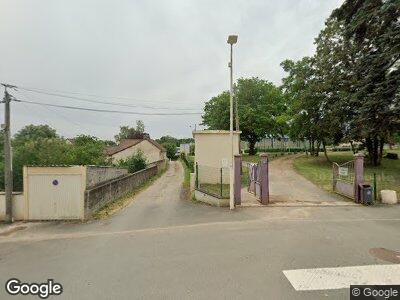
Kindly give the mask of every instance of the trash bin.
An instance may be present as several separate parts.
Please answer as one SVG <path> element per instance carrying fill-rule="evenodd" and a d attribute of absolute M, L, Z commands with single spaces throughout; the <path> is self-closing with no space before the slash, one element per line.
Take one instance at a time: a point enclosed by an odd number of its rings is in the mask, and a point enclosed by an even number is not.
<path fill-rule="evenodd" d="M 372 188 L 370 185 L 366 184 L 361 184 L 359 185 L 360 189 L 360 202 L 365 205 L 369 205 L 373 204 L 372 195 Z"/>

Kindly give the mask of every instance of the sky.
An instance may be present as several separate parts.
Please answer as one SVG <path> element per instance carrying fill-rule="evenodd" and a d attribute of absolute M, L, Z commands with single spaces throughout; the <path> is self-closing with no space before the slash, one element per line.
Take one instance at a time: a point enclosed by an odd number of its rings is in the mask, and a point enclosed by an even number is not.
<path fill-rule="evenodd" d="M 229 46 L 226 42 L 228 34 L 238 34 L 238 42 L 234 47 L 234 78 L 257 76 L 279 85 L 285 75 L 279 64 L 286 59 L 296 60 L 315 52 L 313 42 L 333 9 L 339 6 L 344 0 L 183 0 L 153 1 L 115 0 L 0 0 L 0 82 L 16 85 L 20 89 L 9 92 L 16 98 L 21 100 L 104 110 L 118 110 L 140 113 L 179 113 L 184 115 L 133 115 L 73 110 L 13 102 L 11 106 L 12 133 L 29 124 L 48 124 L 64 137 L 71 137 L 81 134 L 93 135 L 103 139 L 112 139 L 122 125 L 134 126 L 137 120 L 143 120 L 147 131 L 153 139 L 165 135 L 180 137 L 190 137 L 195 124 L 200 128 L 201 116 L 187 113 L 201 113 L 206 101 L 229 88 Z M 36 93 L 25 89 L 33 89 L 96 101 L 127 104 L 134 107 L 87 102 L 74 99 Z M 3 124 L 4 106 L 0 105 L 0 119 Z"/>

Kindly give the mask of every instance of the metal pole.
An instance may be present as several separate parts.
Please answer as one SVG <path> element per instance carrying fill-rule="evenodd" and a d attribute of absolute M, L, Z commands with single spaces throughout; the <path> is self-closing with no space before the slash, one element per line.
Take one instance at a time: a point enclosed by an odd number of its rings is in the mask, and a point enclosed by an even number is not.
<path fill-rule="evenodd" d="M 220 195 L 222 199 L 223 193 L 223 170 L 224 169 L 220 168 Z"/>
<path fill-rule="evenodd" d="M 13 222 L 12 213 L 12 192 L 13 188 L 12 171 L 11 152 L 10 131 L 10 96 L 7 90 L 7 85 L 4 85 L 5 89 L 4 99 L 5 107 L 5 113 L 4 136 L 4 158 L 5 164 L 4 168 L 5 184 L 5 192 L 6 210 L 5 221 L 9 223 Z"/>
<path fill-rule="evenodd" d="M 377 200 L 377 190 L 376 177 L 376 173 L 373 173 L 373 182 L 374 198 L 374 202 L 378 201 Z"/>
<path fill-rule="evenodd" d="M 230 71 L 230 140 L 231 144 L 230 159 L 230 209 L 234 209 L 235 208 L 234 201 L 234 179 L 233 160 L 234 162 L 233 151 L 234 144 L 233 141 L 233 52 L 233 44 L 230 44 L 230 65 L 229 63 Z"/>

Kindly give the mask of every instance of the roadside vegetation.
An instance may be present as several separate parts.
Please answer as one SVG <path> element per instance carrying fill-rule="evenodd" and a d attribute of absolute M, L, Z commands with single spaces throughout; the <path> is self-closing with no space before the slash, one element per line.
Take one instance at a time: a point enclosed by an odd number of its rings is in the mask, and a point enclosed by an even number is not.
<path fill-rule="evenodd" d="M 322 188 L 328 191 L 332 191 L 332 164 L 322 157 L 302 156 L 295 159 L 293 163 L 294 169 L 300 174 Z M 385 189 L 395 190 L 400 194 L 400 160 L 389 159 L 384 157 L 380 166 L 374 166 L 368 163 L 365 164 L 365 181 L 373 186 L 373 174 L 376 173 L 377 187 L 377 191 Z M 329 155 L 331 160 L 340 164 L 349 161 L 353 159 L 353 154 L 350 150 L 345 152 L 330 152 Z M 400 154 L 400 150 L 390 150 L 390 153 L 396 153 Z M 379 192 L 377 196 L 379 197 Z"/>

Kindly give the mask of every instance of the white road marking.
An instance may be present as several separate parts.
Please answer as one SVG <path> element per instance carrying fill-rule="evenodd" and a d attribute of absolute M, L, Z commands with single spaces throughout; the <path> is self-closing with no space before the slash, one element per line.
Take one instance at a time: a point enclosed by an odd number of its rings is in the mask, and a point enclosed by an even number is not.
<path fill-rule="evenodd" d="M 352 285 L 400 285 L 400 264 L 392 264 L 390 265 L 376 265 L 354 266 L 346 267 L 324 268 L 307 269 L 285 270 L 283 272 L 296 291 L 337 289 L 348 288 Z"/>

